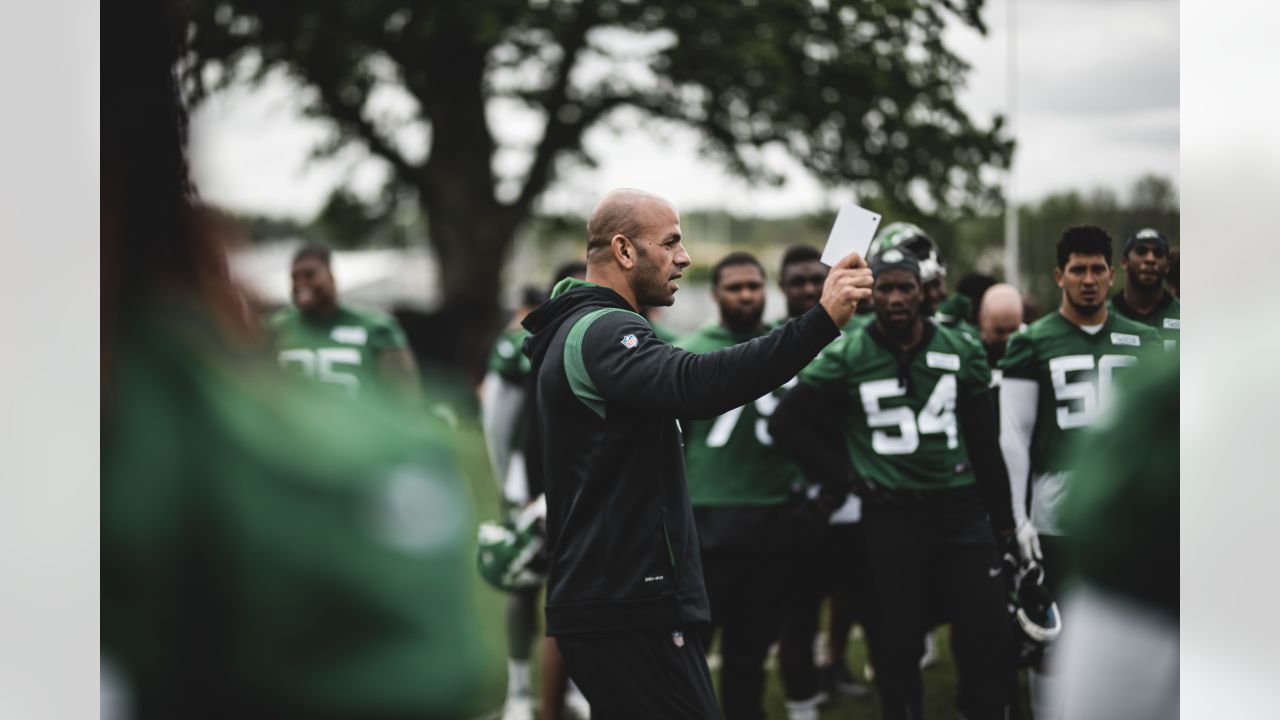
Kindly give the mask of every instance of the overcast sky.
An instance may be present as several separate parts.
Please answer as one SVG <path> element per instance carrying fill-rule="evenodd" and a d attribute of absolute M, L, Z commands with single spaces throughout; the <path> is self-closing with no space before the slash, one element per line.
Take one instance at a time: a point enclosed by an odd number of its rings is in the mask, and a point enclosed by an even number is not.
<path fill-rule="evenodd" d="M 1179 5 L 1173 0 L 1015 0 L 1018 73 L 1014 128 L 1019 147 L 1015 162 L 1016 196 L 1034 199 L 1054 190 L 1107 186 L 1123 192 L 1142 173 L 1155 172 L 1179 180 Z M 359 192 L 378 188 L 386 168 L 355 148 L 330 161 L 309 160 L 309 149 L 328 134 L 323 123 L 300 118 L 298 88 L 277 78 L 259 88 L 228 90 L 205 103 L 193 114 L 193 171 L 204 198 L 238 211 L 309 218 L 336 185 L 347 183 Z M 666 195 L 682 210 L 720 206 L 741 213 L 779 215 L 830 207 L 847 194 L 827 191 L 793 161 L 779 154 L 775 165 L 789 177 L 785 187 L 752 188 L 698 156 L 696 134 L 670 125 L 642 124 L 626 112 L 615 113 L 613 123 L 589 131 L 584 143 L 600 162 L 596 170 L 576 169 L 563 175 L 542 199 L 544 209 L 584 213 L 604 190 L 620 186 L 642 187 Z M 951 46 L 973 65 L 961 102 L 984 125 L 995 112 L 1010 112 L 1007 71 L 1009 0 L 988 0 L 984 13 L 989 31 L 986 37 L 955 25 L 948 30 Z M 515 114 L 492 112 L 495 133 L 501 138 L 524 138 L 537 125 Z"/>

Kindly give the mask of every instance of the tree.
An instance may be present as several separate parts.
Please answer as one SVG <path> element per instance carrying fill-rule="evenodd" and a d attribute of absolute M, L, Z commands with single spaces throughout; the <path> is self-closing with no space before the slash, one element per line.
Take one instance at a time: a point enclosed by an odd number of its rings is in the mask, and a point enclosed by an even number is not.
<path fill-rule="evenodd" d="M 495 318 L 500 266 L 516 234 L 564 162 L 590 162 L 581 144 L 584 132 L 624 106 L 699 130 L 709 154 L 750 180 L 778 182 L 761 159 L 770 146 L 786 149 L 820 179 L 907 210 L 940 212 L 991 201 L 997 196 L 981 175 L 984 168 L 1004 166 L 1012 149 L 996 117 L 988 128 L 976 125 L 956 103 L 968 67 L 942 43 L 943 24 L 954 19 L 982 31 L 981 0 L 839 0 L 806 2 L 755 0 L 737 4 L 645 0 L 481 0 L 423 3 L 382 0 L 187 0 L 188 54 L 182 74 L 195 101 L 222 84 L 259 80 L 280 69 L 309 88 L 309 113 L 332 120 L 336 132 L 328 151 L 358 142 L 389 165 L 394 182 L 416 192 L 441 269 L 445 307 L 488 319 Z M 499 146 L 489 120 L 499 107 L 523 107 L 537 115 L 543 131 L 533 147 L 515 148 L 525 159 L 524 171 L 511 176 L 494 168 Z M 413 99 L 414 116 L 395 121 L 374 113 L 374 95 L 390 89 Z M 429 139 L 427 151 L 415 153 L 403 139 L 414 132 Z M 487 342 L 490 323 L 474 342 Z"/>

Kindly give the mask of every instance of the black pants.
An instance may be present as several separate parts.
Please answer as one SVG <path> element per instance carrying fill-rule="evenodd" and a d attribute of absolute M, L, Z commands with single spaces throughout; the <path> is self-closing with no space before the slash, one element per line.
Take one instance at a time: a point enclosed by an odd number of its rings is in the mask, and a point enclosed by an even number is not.
<path fill-rule="evenodd" d="M 677 641 L 674 629 L 648 629 L 625 633 L 595 636 L 558 636 L 557 642 L 569 674 L 591 705 L 592 720 L 718 720 L 721 716 L 717 705 L 700 634 L 684 630 Z"/>
<path fill-rule="evenodd" d="M 1038 536 L 1043 557 L 1041 563 L 1045 571 L 1045 583 L 1055 599 L 1059 599 L 1063 591 L 1064 582 L 1069 574 L 1068 559 L 1068 537 L 1059 535 L 1046 535 L 1042 534 Z"/>
<path fill-rule="evenodd" d="M 785 605 L 779 652 L 780 672 L 788 700 L 804 700 L 812 697 L 820 690 L 813 658 L 813 645 L 820 623 L 820 611 L 823 598 L 831 596 L 833 602 L 845 602 L 850 609 L 854 620 L 862 626 L 869 643 L 876 630 L 874 597 L 871 590 L 865 539 L 861 523 L 816 526 L 806 540 L 806 545 L 795 557 L 800 577 L 789 593 Z M 844 658 L 832 658 L 832 663 L 840 663 Z"/>
<path fill-rule="evenodd" d="M 1010 703 L 1014 669 L 1011 628 L 1005 606 L 1005 583 L 995 541 L 977 492 L 959 491 L 935 491 L 915 498 L 864 504 L 864 522 L 879 618 L 878 632 L 874 635 L 876 675 L 883 719 L 922 718 L 922 681 L 918 663 L 923 651 L 923 636 L 941 614 L 953 624 L 952 638 L 957 670 L 957 706 L 967 719 L 1003 718 Z"/>
<path fill-rule="evenodd" d="M 721 702 L 727 720 L 763 720 L 764 664 L 769 648 L 777 637 L 781 623 L 783 599 L 793 584 L 798 525 L 806 520 L 801 508 L 792 505 L 696 507 L 694 513 L 701 548 L 704 577 L 711 607 L 712 624 L 702 639 L 705 646 L 710 646 L 712 632 L 719 628 L 721 665 L 720 674 Z"/>

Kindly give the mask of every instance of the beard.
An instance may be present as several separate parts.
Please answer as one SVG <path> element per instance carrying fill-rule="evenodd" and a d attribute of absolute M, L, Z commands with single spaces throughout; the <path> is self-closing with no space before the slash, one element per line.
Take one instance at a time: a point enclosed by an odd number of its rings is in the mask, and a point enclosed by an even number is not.
<path fill-rule="evenodd" d="M 639 305 L 652 307 L 673 305 L 674 295 L 668 288 L 671 279 L 669 274 L 662 271 L 659 265 L 651 261 L 642 253 L 638 255 L 634 274 L 633 287 Z"/>
<path fill-rule="evenodd" d="M 1161 272 L 1157 270 L 1155 273 L 1155 278 L 1153 282 L 1149 283 L 1144 282 L 1137 272 L 1131 271 L 1127 273 L 1127 282 L 1135 287 L 1147 290 L 1152 290 L 1163 286 L 1168 272 Z"/>
<path fill-rule="evenodd" d="M 720 312 L 722 320 L 726 327 L 732 331 L 738 333 L 748 332 L 759 327 L 761 323 L 764 307 L 760 305 L 748 310 L 744 310 L 737 308 L 729 308 L 722 306 Z"/>
<path fill-rule="evenodd" d="M 1077 312 L 1086 317 L 1094 315 L 1099 312 L 1106 302 L 1106 293 L 1099 293 L 1101 299 L 1098 303 L 1088 304 L 1076 300 L 1068 292 L 1067 297 L 1068 302 Z"/>

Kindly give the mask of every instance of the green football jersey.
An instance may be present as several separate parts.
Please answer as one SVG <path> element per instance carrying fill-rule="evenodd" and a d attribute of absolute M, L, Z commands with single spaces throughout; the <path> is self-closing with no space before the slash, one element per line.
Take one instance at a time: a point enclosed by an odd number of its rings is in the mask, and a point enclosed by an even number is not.
<path fill-rule="evenodd" d="M 280 382 L 273 367 L 234 357 L 197 313 L 175 313 L 139 322 L 117 338 L 105 385 L 112 402 L 102 430 L 102 651 L 125 676 L 139 717 L 178 717 L 195 703 L 221 717 L 257 702 L 279 715 L 468 717 L 486 709 L 485 697 L 501 690 L 500 637 L 487 628 L 478 606 L 485 604 L 474 568 L 475 516 L 467 478 L 485 469 L 462 435 L 396 403 L 354 402 Z"/>
<path fill-rule="evenodd" d="M 364 392 L 383 387 L 377 358 L 384 350 L 408 348 L 407 339 L 399 324 L 393 317 L 379 312 L 342 306 L 332 315 L 322 318 L 309 317 L 292 306 L 281 310 L 269 320 L 277 362 L 285 369 L 329 387 L 340 388 L 351 398 L 358 398 Z"/>
<path fill-rule="evenodd" d="M 767 428 L 768 419 L 785 391 L 780 389 L 749 404 L 735 408 L 712 420 L 684 420 L 686 471 L 691 505 L 697 506 L 756 505 L 776 504 L 787 500 L 793 484 L 801 480 L 801 472 L 775 449 Z M 749 335 L 737 336 L 718 324 L 709 325 L 678 341 L 675 345 L 699 354 L 725 348 L 768 333 L 767 327 Z"/>
<path fill-rule="evenodd" d="M 959 331 L 969 339 L 978 342 L 980 337 L 979 329 L 974 323 L 972 303 L 969 298 L 959 293 L 953 293 L 941 302 L 933 318 L 939 325 Z"/>
<path fill-rule="evenodd" d="M 1162 343 L 1154 330 L 1111 312 L 1099 332 L 1091 334 L 1068 321 L 1058 312 L 1052 312 L 1011 337 L 1001 367 L 1005 379 L 1023 379 L 1037 382 L 1039 394 L 1030 454 L 1031 475 L 1069 471 L 1072 465 L 1068 446 L 1082 430 L 1092 425 L 1110 404 L 1116 382 L 1144 356 L 1161 353 Z"/>
<path fill-rule="evenodd" d="M 1109 302 L 1108 311 L 1117 313 L 1130 320 L 1154 328 L 1163 340 L 1163 345 L 1166 350 L 1176 350 L 1179 344 L 1180 332 L 1180 300 L 1166 291 L 1162 300 L 1150 315 L 1142 316 L 1135 313 L 1123 299 L 1123 293 L 1117 293 Z"/>
<path fill-rule="evenodd" d="M 957 400 L 987 392 L 991 375 L 982 349 L 952 329 L 932 325 L 933 333 L 927 344 L 910 356 L 894 351 L 875 340 L 869 323 L 862 331 L 849 333 L 830 344 L 799 376 L 800 382 L 844 398 L 847 407 L 846 434 L 848 450 L 856 472 L 868 480 L 892 489 L 929 490 L 960 487 L 975 484 L 964 436 L 959 430 L 955 412 Z"/>
<path fill-rule="evenodd" d="M 496 373 L 511 383 L 522 384 L 531 372 L 531 364 L 529 359 L 522 351 L 524 341 L 532 334 L 522 327 L 503 329 L 490 354 L 489 361 L 489 370 Z"/>

